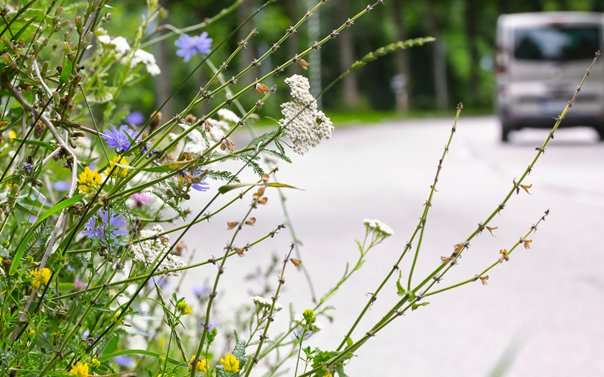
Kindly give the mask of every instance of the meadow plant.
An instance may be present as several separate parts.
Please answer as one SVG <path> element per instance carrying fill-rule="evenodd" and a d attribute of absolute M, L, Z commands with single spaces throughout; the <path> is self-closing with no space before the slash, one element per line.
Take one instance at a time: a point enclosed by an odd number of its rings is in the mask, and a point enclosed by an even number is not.
<path fill-rule="evenodd" d="M 256 79 L 249 76 L 327 2 L 319 1 L 262 55 L 227 80 L 228 66 L 257 31 L 250 32 L 219 65 L 212 61 L 215 50 L 225 50 L 237 30 L 228 35 L 210 35 L 202 29 L 238 8 L 239 0 L 214 17 L 191 27 L 156 30 L 162 9 L 156 0 L 147 0 L 147 10 L 138 29 L 111 36 L 104 28 L 111 20 L 111 4 L 106 0 L 73 3 L 54 0 L 14 1 L 0 6 L 0 112 L 0 158 L 2 191 L 0 199 L 0 376 L 79 376 L 107 375 L 192 376 L 237 376 L 290 374 L 296 376 L 345 376 L 345 364 L 372 337 L 402 315 L 428 304 L 426 298 L 477 281 L 487 283 L 489 270 L 507 261 L 519 247 L 530 248 L 532 235 L 548 213 L 539 217 L 517 241 L 501 249 L 490 266 L 465 280 L 436 288 L 480 234 L 497 230 L 490 223 L 512 197 L 532 188 L 525 181 L 579 92 L 579 87 L 528 167 L 513 184 L 505 197 L 466 238 L 453 244 L 452 251 L 441 258 L 431 273 L 418 279 L 414 273 L 439 176 L 454 135 L 462 108 L 459 104 L 448 142 L 439 162 L 420 220 L 380 285 L 375 288 L 336 349 L 309 347 L 305 341 L 319 331 L 329 331 L 319 319 L 329 319 L 329 300 L 365 262 L 369 252 L 394 232 L 380 220 L 366 219 L 355 265 L 347 266 L 334 287 L 300 309 L 279 301 L 286 275 L 305 268 L 291 223 L 287 226 L 292 238 L 291 248 L 256 275 L 257 294 L 235 311 L 233 324 L 215 322 L 220 303 L 216 300 L 226 267 L 235 256 L 253 258 L 248 252 L 286 234 L 280 223 L 254 241 L 241 241 L 243 230 L 256 224 L 255 212 L 268 204 L 268 192 L 293 187 L 276 179 L 277 162 L 290 162 L 290 150 L 301 155 L 331 136 L 334 128 L 328 116 L 320 110 L 304 75 L 309 66 L 304 57 L 324 46 L 382 2 L 372 3 L 331 32 Z M 210 74 L 182 110 L 173 116 L 161 113 L 168 99 L 152 113 L 140 114 L 135 104 L 122 100 L 124 90 L 163 73 L 150 47 L 167 40 L 174 44 L 178 63 L 190 68 L 190 75 L 181 79 L 176 91 L 199 68 Z M 222 254 L 194 264 L 183 237 L 238 202 L 248 203 L 240 217 L 224 224 L 230 233 Z M 289 86 L 290 100 L 281 104 L 282 118 L 258 136 L 251 125 L 275 91 Z M 431 37 L 393 43 L 366 55 L 324 89 L 323 93 L 346 74 L 392 52 L 432 41 Z M 189 297 L 180 293 L 181 274 L 194 270 L 200 284 Z M 369 308 L 385 311 L 381 320 L 359 333 L 356 329 Z M 378 308 L 375 301 L 383 289 L 395 289 L 400 300 Z M 231 139 L 234 132 L 240 130 L 254 134 L 250 142 L 240 147 Z M 192 213 L 186 206 L 193 194 L 203 198 Z M 282 77 L 286 68 L 297 63 L 299 74 Z M 254 104 L 245 109 L 239 98 L 249 97 Z M 279 315 L 285 320 L 284 326 L 271 326 Z M 402 268 L 406 255 L 411 257 L 409 268 Z M 252 16 L 274 3 L 267 1 Z M 271 87 L 269 79 L 285 84 Z"/>

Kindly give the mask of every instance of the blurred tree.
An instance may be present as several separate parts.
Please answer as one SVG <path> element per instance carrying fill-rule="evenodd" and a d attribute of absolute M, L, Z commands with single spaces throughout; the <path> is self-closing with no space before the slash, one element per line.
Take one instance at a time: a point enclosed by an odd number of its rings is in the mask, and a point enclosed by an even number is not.
<path fill-rule="evenodd" d="M 345 28 L 337 39 L 339 44 L 340 66 L 342 72 L 346 70 L 355 62 L 354 49 L 354 44 L 352 30 L 349 28 Z M 358 86 L 357 76 L 354 72 L 344 77 L 343 81 L 344 99 L 346 106 L 353 108 L 359 105 L 360 101 L 360 96 Z M 336 10 L 336 17 L 339 24 L 346 22 L 351 11 L 349 0 L 338 0 Z"/>

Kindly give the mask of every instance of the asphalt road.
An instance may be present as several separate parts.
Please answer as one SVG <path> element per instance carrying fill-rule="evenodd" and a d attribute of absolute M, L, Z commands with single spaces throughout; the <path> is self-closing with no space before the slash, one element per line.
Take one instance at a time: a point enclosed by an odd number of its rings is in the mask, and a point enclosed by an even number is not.
<path fill-rule="evenodd" d="M 485 232 L 474 240 L 458 266 L 440 283 L 441 287 L 472 277 L 499 256 L 499 249 L 511 247 L 548 208 L 552 212 L 534 236 L 530 250 L 521 250 L 491 272 L 487 287 L 477 282 L 429 298 L 430 305 L 405 315 L 371 339 L 347 367 L 349 376 L 488 376 L 500 364 L 508 360 L 508 376 L 604 376 L 604 187 L 604 144 L 597 142 L 596 133 L 589 129 L 561 129 L 525 183 L 532 184 L 531 192 L 514 195 L 502 214 L 493 219 L 494 237 Z M 281 163 L 278 179 L 304 190 L 287 190 L 287 204 L 297 236 L 303 242 L 301 259 L 309 271 L 319 294 L 327 291 L 341 275 L 346 262 L 353 262 L 357 254 L 354 240 L 363 237 L 363 218 L 378 218 L 393 227 L 396 234 L 371 252 L 363 268 L 332 298 L 334 323 L 321 319 L 325 329 L 307 342 L 327 349 L 336 347 L 372 292 L 392 266 L 417 223 L 453 118 L 394 122 L 338 129 L 332 139 L 302 157 L 297 157 L 292 165 Z M 418 282 L 440 263 L 440 256 L 452 253 L 453 245 L 464 240 L 496 207 L 535 155 L 535 149 L 546 137 L 547 131 L 529 130 L 512 135 L 512 143 L 500 145 L 495 117 L 462 117 L 435 193 L 414 280 Z M 254 284 L 244 277 L 268 260 L 273 253 L 284 256 L 292 239 L 287 230 L 228 263 L 219 298 L 223 308 L 234 307 L 247 299 Z M 228 211 L 192 233 L 186 238 L 198 261 L 220 255 L 230 233 L 224 223 L 241 218 L 241 207 Z M 277 193 L 271 190 L 268 204 L 255 212 L 257 224 L 242 233 L 242 245 L 285 221 Z M 296 313 L 312 305 L 303 274 L 288 268 L 281 303 L 294 302 Z M 396 298 L 393 280 L 375 303 L 353 338 L 363 335 L 388 309 Z M 188 274 L 184 291 L 213 279 L 214 270 L 207 269 Z M 224 309 L 216 320 L 227 328 L 232 315 Z M 285 321 L 288 315 L 283 311 L 275 322 Z"/>

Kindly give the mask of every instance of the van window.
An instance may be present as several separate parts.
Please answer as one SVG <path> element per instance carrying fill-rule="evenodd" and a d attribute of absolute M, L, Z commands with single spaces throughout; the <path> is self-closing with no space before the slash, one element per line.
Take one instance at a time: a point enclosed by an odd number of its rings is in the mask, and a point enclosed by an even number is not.
<path fill-rule="evenodd" d="M 514 57 L 520 60 L 543 61 L 564 61 L 585 59 L 589 59 L 593 58 L 595 52 L 600 49 L 600 39 L 601 31 L 599 26 L 595 25 L 549 25 L 529 28 L 519 28 L 514 31 Z"/>

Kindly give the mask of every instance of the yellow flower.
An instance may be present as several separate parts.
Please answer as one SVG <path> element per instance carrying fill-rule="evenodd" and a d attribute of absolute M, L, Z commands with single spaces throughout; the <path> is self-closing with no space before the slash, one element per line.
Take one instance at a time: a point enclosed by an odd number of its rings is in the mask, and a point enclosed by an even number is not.
<path fill-rule="evenodd" d="M 176 306 L 177 310 L 183 315 L 187 315 L 192 314 L 193 311 L 192 310 L 188 303 L 184 300 L 182 300 L 178 302 Z"/>
<path fill-rule="evenodd" d="M 303 313 L 303 317 L 307 324 L 311 324 L 315 322 L 316 320 L 315 314 L 313 309 L 305 309 Z"/>
<path fill-rule="evenodd" d="M 92 358 L 91 363 L 94 368 L 96 368 L 100 366 L 101 364 L 101 362 L 97 359 L 96 358 Z"/>
<path fill-rule="evenodd" d="M 11 140 L 16 138 L 17 136 L 16 132 L 14 130 L 10 130 L 8 134 L 9 138 L 10 140 L 11 138 Z"/>
<path fill-rule="evenodd" d="M 88 365 L 89 364 L 78 361 L 70 370 L 67 374 L 71 376 L 82 377 L 88 377 L 89 375 L 89 370 Z"/>
<path fill-rule="evenodd" d="M 110 165 L 106 170 L 104 174 L 109 175 L 112 170 L 114 175 L 120 175 L 124 177 L 127 175 L 127 168 L 116 166 L 116 164 L 127 165 L 128 165 L 128 161 L 122 156 L 117 155 L 110 161 Z M 114 169 L 115 166 L 115 171 Z"/>
<path fill-rule="evenodd" d="M 81 172 L 78 178 L 79 190 L 83 192 L 89 192 L 94 190 L 97 186 L 101 184 L 102 178 L 97 169 L 91 170 L 87 166 L 82 173 Z"/>
<path fill-rule="evenodd" d="M 190 370 L 194 364 L 197 370 L 203 372 L 201 373 L 206 373 L 208 370 L 208 366 L 207 361 L 206 359 L 196 360 L 195 355 L 193 355 L 190 360 Z"/>
<path fill-rule="evenodd" d="M 32 270 L 30 273 L 32 277 L 32 279 L 31 283 L 34 288 L 38 289 L 41 285 L 45 285 L 49 282 L 51 275 L 51 271 L 47 268 L 43 268 L 42 270 L 36 269 Z"/>
<path fill-rule="evenodd" d="M 226 372 L 235 373 L 239 372 L 239 361 L 235 356 L 231 354 L 228 354 L 221 358 L 220 361 L 223 365 Z"/>
<path fill-rule="evenodd" d="M 28 330 L 29 335 L 32 336 L 34 335 L 36 331 L 33 327 L 29 327 Z"/>

